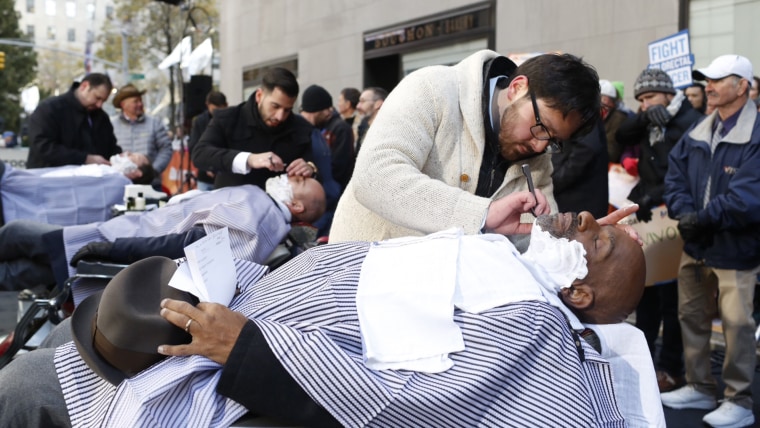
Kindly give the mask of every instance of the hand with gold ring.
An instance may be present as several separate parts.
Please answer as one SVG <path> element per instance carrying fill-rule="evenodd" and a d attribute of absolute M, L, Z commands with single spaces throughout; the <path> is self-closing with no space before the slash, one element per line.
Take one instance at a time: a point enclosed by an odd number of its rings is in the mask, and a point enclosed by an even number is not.
<path fill-rule="evenodd" d="M 200 355 L 205 356 L 221 364 L 225 363 L 234 346 L 241 331 L 248 320 L 245 316 L 222 305 L 214 303 L 203 302 L 195 306 L 185 302 L 165 298 L 161 303 L 161 316 L 171 323 L 183 329 L 193 337 L 191 343 L 182 345 L 162 345 L 158 347 L 158 353 L 165 355 L 177 356 Z M 192 325 L 192 333 L 189 331 Z"/>

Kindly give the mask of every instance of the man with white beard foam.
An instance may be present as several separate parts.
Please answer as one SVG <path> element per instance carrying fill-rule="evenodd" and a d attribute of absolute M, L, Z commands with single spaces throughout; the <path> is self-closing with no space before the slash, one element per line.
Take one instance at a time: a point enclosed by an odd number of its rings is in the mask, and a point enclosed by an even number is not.
<path fill-rule="evenodd" d="M 118 216 L 107 221 L 66 227 L 27 221 L 11 222 L 0 228 L 0 289 L 19 290 L 41 284 L 61 283 L 74 274 L 77 262 L 82 259 L 108 261 L 118 263 L 130 263 L 152 255 L 161 255 L 172 258 L 182 257 L 184 247 L 212 232 L 225 227 L 229 228 L 233 256 L 262 264 L 290 230 L 290 222 L 313 222 L 324 212 L 325 195 L 321 185 L 314 179 L 281 175 L 269 180 L 266 193 L 256 186 L 240 186 L 209 192 L 198 192 L 194 197 L 171 203 L 164 207 L 134 215 Z"/>
<path fill-rule="evenodd" d="M 284 419 L 305 426 L 502 426 L 506 420 L 517 426 L 556 426 L 558 414 L 564 426 L 628 426 L 663 426 L 661 405 L 649 406 L 637 383 L 628 383 L 626 389 L 618 388 L 618 372 L 577 334 L 582 321 L 619 323 L 636 305 L 644 284 L 644 259 L 641 247 L 624 232 L 612 226 L 600 227 L 589 213 L 543 216 L 538 223 L 557 236 L 567 235 L 572 241 L 549 244 L 523 258 L 505 238 L 491 235 L 473 237 L 447 232 L 407 241 L 353 242 L 315 247 L 263 278 L 240 277 L 241 292 L 228 307 L 204 302 L 195 306 L 167 299 L 161 302 L 163 318 L 193 335 L 191 344 L 159 347 L 158 353 L 192 358 L 169 358 L 114 386 L 89 370 L 71 342 L 54 350 L 57 373 L 73 425 L 95 421 L 139 425 L 158 420 L 170 420 L 178 426 L 198 426 L 200 416 L 213 425 L 227 425 L 248 411 Z M 447 303 L 449 309 L 441 311 L 440 330 L 459 332 L 465 348 L 445 353 L 451 364 L 438 370 L 371 368 L 363 345 L 374 346 L 372 326 L 366 326 L 364 298 L 375 277 L 394 270 L 402 274 L 384 276 L 404 283 L 398 294 L 396 284 L 385 282 L 387 295 L 401 294 L 402 307 L 385 305 L 385 317 L 380 322 L 391 322 L 423 304 L 435 309 L 424 313 L 438 315 L 437 303 Z M 572 273 L 548 272 L 526 258 L 535 257 L 544 265 L 566 251 Z M 408 348 L 410 354 L 447 336 L 442 333 Z M 24 390 L 20 382 L 0 396 L 0 401 Z M 511 264 L 509 276 L 499 275 L 493 264 Z M 11 381 L 11 365 L 0 373 L 0 380 Z M 436 288 L 418 280 L 426 277 L 439 281 Z M 650 366 L 650 392 L 657 392 Z M 45 356 L 36 351 L 38 360 L 52 358 L 50 349 Z M 647 375 L 632 380 L 647 384 Z M 420 257 L 432 249 L 436 257 Z M 416 295 L 411 304 L 403 295 Z M 651 366 L 645 345 L 642 353 Z M 221 365 L 211 364 L 201 354 Z M 159 387 L 160 395 L 149 392 Z M 420 329 L 410 325 L 402 330 Z M 50 400 L 46 412 L 54 408 Z"/>

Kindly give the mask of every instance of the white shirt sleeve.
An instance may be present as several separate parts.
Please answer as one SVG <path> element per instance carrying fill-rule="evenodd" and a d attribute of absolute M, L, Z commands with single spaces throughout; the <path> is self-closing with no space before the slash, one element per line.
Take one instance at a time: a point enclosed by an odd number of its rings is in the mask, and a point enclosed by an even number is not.
<path fill-rule="evenodd" d="M 232 170 L 233 173 L 242 174 L 248 174 L 251 169 L 247 163 L 248 156 L 252 153 L 248 152 L 241 152 L 233 159 Z"/>

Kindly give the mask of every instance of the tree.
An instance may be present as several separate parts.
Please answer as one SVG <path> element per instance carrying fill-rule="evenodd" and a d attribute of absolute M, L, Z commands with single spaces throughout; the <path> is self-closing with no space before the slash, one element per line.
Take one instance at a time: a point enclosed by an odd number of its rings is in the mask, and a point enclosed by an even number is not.
<path fill-rule="evenodd" d="M 103 46 L 97 53 L 98 57 L 115 62 L 122 63 L 123 59 L 121 37 L 126 31 L 128 46 L 127 54 L 130 71 L 142 71 L 146 76 L 170 53 L 183 37 L 188 35 L 193 37 L 193 47 L 210 37 L 210 30 L 219 20 L 214 0 L 197 0 L 187 7 L 180 7 L 163 2 L 147 0 L 114 0 L 116 20 L 104 24 L 99 40 Z M 168 74 L 170 105 L 170 129 L 174 129 L 177 116 L 175 99 L 182 87 L 177 67 L 172 67 Z M 145 84 L 149 90 L 160 85 L 150 81 Z M 191 11 L 196 22 L 195 28 L 189 19 Z M 218 47 L 218 40 L 213 40 L 214 48 Z"/>
<path fill-rule="evenodd" d="M 0 45 L 0 51 L 5 52 L 5 68 L 0 71 L 0 116 L 4 120 L 4 125 L 0 126 L 0 130 L 12 130 L 18 134 L 20 129 L 20 117 L 22 110 L 19 102 L 21 89 L 28 85 L 35 76 L 35 69 L 37 62 L 35 53 L 32 48 L 7 45 Z M 14 8 L 14 0 L 0 0 L 0 38 L 17 40 L 22 39 L 22 34 L 19 28 L 19 15 Z"/>
<path fill-rule="evenodd" d="M 80 79 L 83 73 L 82 66 L 82 59 L 69 54 L 52 50 L 41 50 L 38 54 L 37 81 L 40 90 L 54 94 L 61 94 L 68 91 L 73 82 Z"/>

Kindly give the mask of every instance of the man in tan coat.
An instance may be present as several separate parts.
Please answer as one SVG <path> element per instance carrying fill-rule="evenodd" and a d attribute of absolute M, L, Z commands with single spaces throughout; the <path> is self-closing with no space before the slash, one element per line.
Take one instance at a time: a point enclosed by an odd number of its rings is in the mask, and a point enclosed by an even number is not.
<path fill-rule="evenodd" d="M 388 97 L 368 133 L 357 160 L 354 174 L 339 203 L 330 234 L 330 241 L 363 240 L 370 241 L 412 235 L 422 235 L 452 227 L 462 227 L 467 234 L 489 231 L 507 234 L 525 232 L 530 226 L 515 230 L 506 227 L 503 196 L 529 189 L 520 165 L 528 163 L 537 189 L 534 211 L 539 214 L 558 211 L 552 194 L 551 159 L 541 154 L 561 151 L 562 141 L 586 133 L 600 116 L 600 92 L 598 75 L 590 66 L 572 55 L 542 55 L 528 60 L 518 68 L 510 60 L 485 49 L 452 66 L 434 66 L 422 68 L 404 78 Z M 533 217 L 527 214 L 523 222 L 532 223 Z"/>

